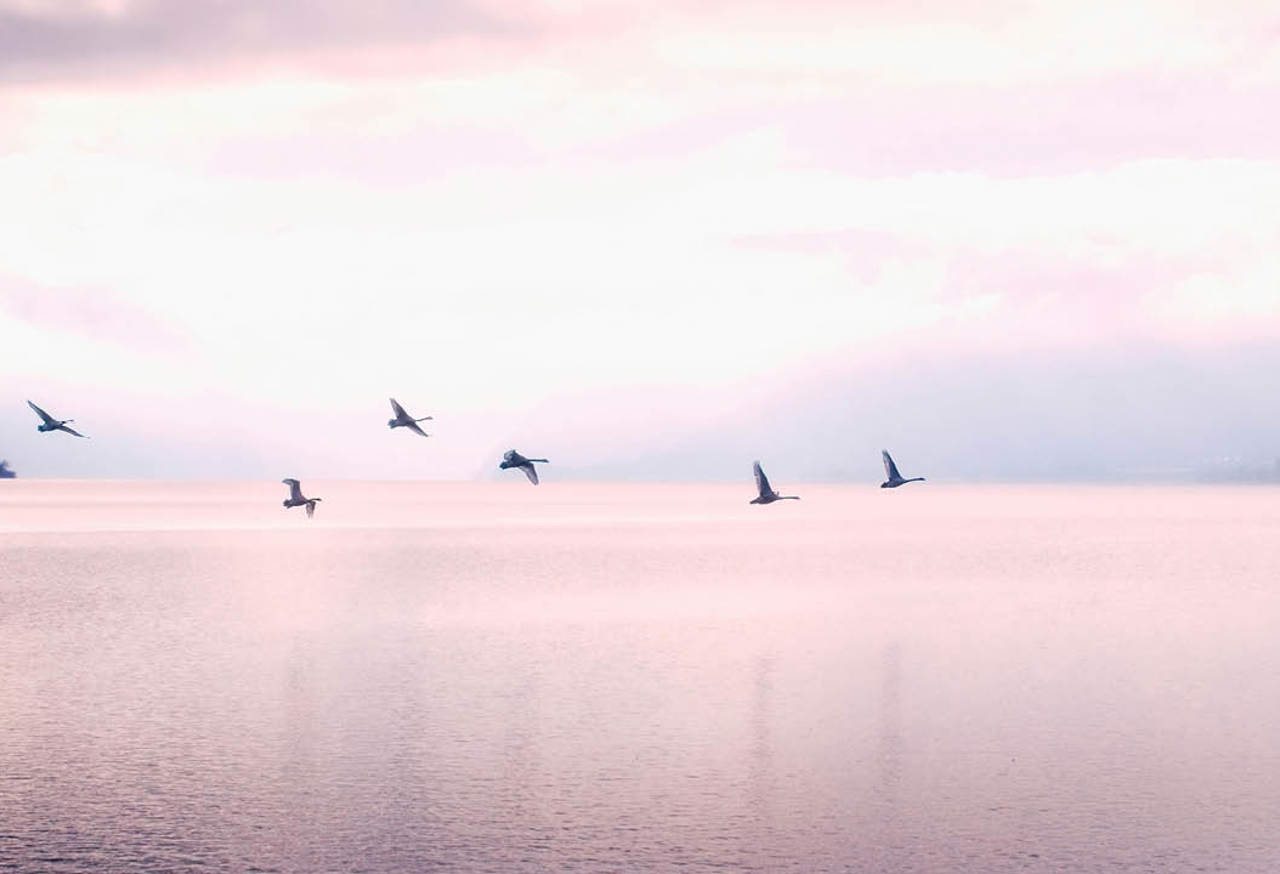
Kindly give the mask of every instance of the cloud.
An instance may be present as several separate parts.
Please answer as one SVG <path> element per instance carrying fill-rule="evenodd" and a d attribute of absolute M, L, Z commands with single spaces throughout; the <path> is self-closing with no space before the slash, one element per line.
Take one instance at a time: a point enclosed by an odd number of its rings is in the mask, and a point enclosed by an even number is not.
<path fill-rule="evenodd" d="M 512 29 L 513 23 L 464 0 L 372 0 L 353 4 L 344 0 L 180 0 L 121 0 L 109 3 L 8 3 L 0 6 L 0 71 L 22 78 L 40 78 L 71 69 L 81 72 L 173 65 L 188 67 L 249 57 L 359 47 L 418 46 L 459 34 L 498 34 Z"/>
<path fill-rule="evenodd" d="M 38 329 L 56 334 L 68 333 L 96 341 L 109 341 L 139 352 L 170 353 L 182 348 L 184 338 L 180 332 L 145 309 L 102 289 L 44 287 L 19 278 L 0 278 L 0 313 Z"/>

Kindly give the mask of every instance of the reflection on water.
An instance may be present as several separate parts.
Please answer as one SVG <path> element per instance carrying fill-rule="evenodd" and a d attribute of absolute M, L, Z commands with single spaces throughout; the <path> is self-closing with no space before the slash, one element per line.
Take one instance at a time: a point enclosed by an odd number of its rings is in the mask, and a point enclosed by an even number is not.
<path fill-rule="evenodd" d="M 275 486 L 11 482 L 0 488 L 0 869 L 47 871 L 757 870 L 762 871 L 1280 871 L 1280 654 L 1279 617 L 1280 492 L 1270 489 L 945 488 L 894 496 L 872 488 L 810 486 L 793 506 L 749 507 L 742 489 L 728 486 L 505 486 L 326 483 L 323 519 L 281 514 Z"/>
<path fill-rule="evenodd" d="M 882 660 L 882 682 L 879 701 L 880 711 L 879 745 L 876 757 L 879 765 L 880 778 L 878 784 L 878 794 L 886 810 L 887 815 L 892 816 L 897 807 L 897 790 L 901 777 L 903 749 L 901 701 L 902 673 L 902 655 L 900 643 L 892 642 L 884 648 Z"/>
<path fill-rule="evenodd" d="M 770 733 L 773 722 L 772 701 L 772 689 L 774 662 L 772 656 L 762 655 L 755 660 L 749 727 L 750 735 L 749 757 L 747 765 L 747 788 L 751 814 L 760 832 L 772 832 L 775 826 L 772 804 L 775 793 L 775 778 L 772 760 L 772 739 Z"/>

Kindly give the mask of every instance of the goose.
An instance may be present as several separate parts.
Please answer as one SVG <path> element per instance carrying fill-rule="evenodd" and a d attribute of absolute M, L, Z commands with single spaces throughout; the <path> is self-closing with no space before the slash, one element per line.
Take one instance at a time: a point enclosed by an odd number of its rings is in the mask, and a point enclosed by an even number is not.
<path fill-rule="evenodd" d="M 74 419 L 57 420 L 28 399 L 27 404 L 42 420 L 41 424 L 36 427 L 39 432 L 50 432 L 60 430 L 76 436 L 88 439 L 89 438 L 66 425 Z"/>
<path fill-rule="evenodd" d="M 406 411 L 394 398 L 390 398 L 390 404 L 396 416 L 388 421 L 388 427 L 392 429 L 399 427 L 405 427 L 424 437 L 430 436 L 416 424 L 421 421 L 432 420 L 431 415 L 416 419 L 409 415 Z"/>
<path fill-rule="evenodd" d="M 539 481 L 536 469 L 534 467 L 534 462 L 549 463 L 546 458 L 526 458 L 513 449 L 505 453 L 499 467 L 501 469 L 517 468 L 523 471 L 533 485 L 538 485 Z"/>
<path fill-rule="evenodd" d="M 292 478 L 286 478 L 280 481 L 290 487 L 290 496 L 282 502 L 285 508 L 290 508 L 298 506 L 305 506 L 307 518 L 311 518 L 314 513 L 316 503 L 322 500 L 321 498 L 307 498 L 302 494 L 299 480 Z"/>
<path fill-rule="evenodd" d="M 896 488 L 910 482 L 921 481 L 925 481 L 924 477 L 903 478 L 900 474 L 895 463 L 891 457 L 887 450 L 882 450 L 882 458 L 887 478 L 887 480 L 881 484 L 880 488 Z"/>
<path fill-rule="evenodd" d="M 768 504 L 780 500 L 799 500 L 799 496 L 789 496 L 781 495 L 772 489 L 766 476 L 762 469 L 758 460 L 753 463 L 753 470 L 759 495 L 749 503 L 754 504 Z"/>

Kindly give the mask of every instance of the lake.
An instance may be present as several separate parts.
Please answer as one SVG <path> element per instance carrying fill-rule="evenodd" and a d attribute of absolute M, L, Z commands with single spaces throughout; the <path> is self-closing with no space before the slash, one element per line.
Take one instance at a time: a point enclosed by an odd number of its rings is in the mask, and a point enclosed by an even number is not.
<path fill-rule="evenodd" d="M 0 868 L 28 871 L 1280 871 L 1280 487 L 1113 486 L 775 485 L 803 500 L 751 507 L 754 484 L 529 484 L 517 476 L 503 483 L 303 482 L 305 493 L 324 497 L 313 520 L 279 505 L 287 489 L 276 483 L 184 483 L 14 480 L 0 484 Z"/>

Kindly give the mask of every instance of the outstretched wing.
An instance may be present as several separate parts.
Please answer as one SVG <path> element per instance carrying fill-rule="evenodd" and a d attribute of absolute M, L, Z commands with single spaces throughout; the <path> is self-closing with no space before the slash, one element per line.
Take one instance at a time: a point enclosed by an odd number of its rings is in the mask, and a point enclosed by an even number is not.
<path fill-rule="evenodd" d="M 310 518 L 314 515 L 316 503 L 315 501 L 308 501 L 305 506 L 305 509 L 307 518 Z"/>
<path fill-rule="evenodd" d="M 399 419 L 410 418 L 404 409 L 394 398 L 390 398 L 390 403 L 396 418 Z"/>
<path fill-rule="evenodd" d="M 882 458 L 887 479 L 892 480 L 901 478 L 896 465 L 887 450 L 882 450 Z"/>
<path fill-rule="evenodd" d="M 529 463 L 520 466 L 532 484 L 537 485 L 539 482 L 536 470 L 533 464 Z"/>
<path fill-rule="evenodd" d="M 59 426 L 59 429 L 75 436 L 87 439 L 86 435 L 80 433 L 72 428 L 69 427 L 64 424 Z"/>
<path fill-rule="evenodd" d="M 517 454 L 515 450 L 509 450 L 503 454 L 503 462 L 511 462 L 517 459 Z"/>
<path fill-rule="evenodd" d="M 430 435 L 423 431 L 416 422 L 411 421 L 404 426 L 422 436 L 427 437 Z"/>
<path fill-rule="evenodd" d="M 300 483 L 297 479 L 287 478 L 281 481 L 290 487 L 290 500 L 295 501 L 300 501 L 304 500 L 300 487 Z"/>
<path fill-rule="evenodd" d="M 773 492 L 758 460 L 753 463 L 753 470 L 759 495 L 764 496 Z"/>
<path fill-rule="evenodd" d="M 27 402 L 29 406 L 42 420 L 43 424 L 56 424 L 56 421 L 49 414 L 29 400 Z"/>

